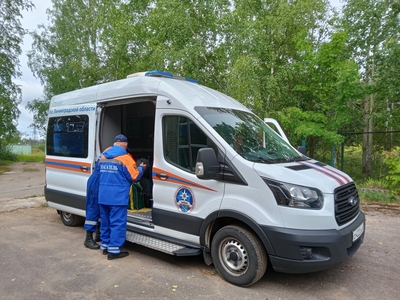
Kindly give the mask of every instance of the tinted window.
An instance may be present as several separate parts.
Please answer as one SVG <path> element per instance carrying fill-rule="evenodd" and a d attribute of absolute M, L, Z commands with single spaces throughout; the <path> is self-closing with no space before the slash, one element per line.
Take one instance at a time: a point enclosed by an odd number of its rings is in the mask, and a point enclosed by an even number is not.
<path fill-rule="evenodd" d="M 87 158 L 88 154 L 88 127 L 89 119 L 87 115 L 79 115 L 77 116 L 72 116 L 54 117 L 49 119 L 46 143 L 46 147 L 47 155 L 51 155 L 67 157 L 72 157 Z"/>
<path fill-rule="evenodd" d="M 199 127 L 186 117 L 174 116 L 163 117 L 163 132 L 164 154 L 166 160 L 171 163 L 191 172 L 194 172 L 197 154 L 198 150 L 205 147 L 209 147 L 217 149 L 216 145 L 201 131 Z"/>

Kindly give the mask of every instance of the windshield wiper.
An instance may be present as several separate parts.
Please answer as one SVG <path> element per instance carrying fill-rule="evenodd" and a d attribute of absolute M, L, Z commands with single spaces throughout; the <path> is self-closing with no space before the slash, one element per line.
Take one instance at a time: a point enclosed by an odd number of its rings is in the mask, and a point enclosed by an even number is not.
<path fill-rule="evenodd" d="M 273 160 L 268 160 L 260 156 L 258 156 L 248 153 L 239 153 L 241 156 L 247 160 L 254 162 L 268 163 L 272 163 L 275 161 Z"/>
<path fill-rule="evenodd" d="M 274 160 L 267 160 L 259 156 L 255 157 L 258 159 L 254 162 L 270 163 L 274 162 L 272 161 Z"/>

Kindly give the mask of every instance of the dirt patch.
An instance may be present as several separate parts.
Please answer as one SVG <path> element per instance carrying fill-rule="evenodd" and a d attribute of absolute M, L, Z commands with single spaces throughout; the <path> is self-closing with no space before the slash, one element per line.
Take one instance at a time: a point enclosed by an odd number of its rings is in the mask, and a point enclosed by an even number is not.
<path fill-rule="evenodd" d="M 45 164 L 42 162 L 17 162 L 9 166 L 9 171 L 3 173 L 0 177 L 0 190 L 2 191 L 0 194 L 0 199 L 9 199 L 33 197 L 43 196 L 44 192 L 45 176 Z"/>
<path fill-rule="evenodd" d="M 6 172 L 4 173 L 15 173 L 34 172 L 40 172 L 45 169 L 43 168 L 45 167 L 44 162 L 18 162 L 14 163 L 9 166 L 9 170 Z"/>
<path fill-rule="evenodd" d="M 361 207 L 362 210 L 367 213 L 368 212 L 372 213 L 373 212 L 380 212 L 387 215 L 400 215 L 400 205 L 394 204 L 381 204 L 375 203 L 377 204 L 371 203 L 373 204 L 363 204 Z"/>

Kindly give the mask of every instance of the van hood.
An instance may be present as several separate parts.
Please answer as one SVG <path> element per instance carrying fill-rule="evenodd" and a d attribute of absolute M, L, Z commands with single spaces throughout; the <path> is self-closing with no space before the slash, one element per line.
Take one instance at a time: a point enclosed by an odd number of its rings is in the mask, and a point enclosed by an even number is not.
<path fill-rule="evenodd" d="M 353 181 L 348 175 L 341 171 L 318 161 L 314 160 L 308 160 L 304 161 L 278 164 L 268 164 L 254 163 L 254 170 L 262 177 L 272 180 L 304 186 L 317 188 L 324 193 L 333 193 L 334 189 Z"/>

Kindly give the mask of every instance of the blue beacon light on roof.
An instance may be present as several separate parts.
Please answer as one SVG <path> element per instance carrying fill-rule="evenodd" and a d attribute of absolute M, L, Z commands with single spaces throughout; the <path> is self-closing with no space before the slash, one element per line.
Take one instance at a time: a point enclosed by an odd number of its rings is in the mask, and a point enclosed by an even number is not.
<path fill-rule="evenodd" d="M 163 77 L 175 79 L 184 80 L 195 83 L 198 83 L 198 80 L 186 77 L 177 76 L 167 72 L 157 70 L 153 70 L 145 73 L 145 76 L 154 77 Z"/>

